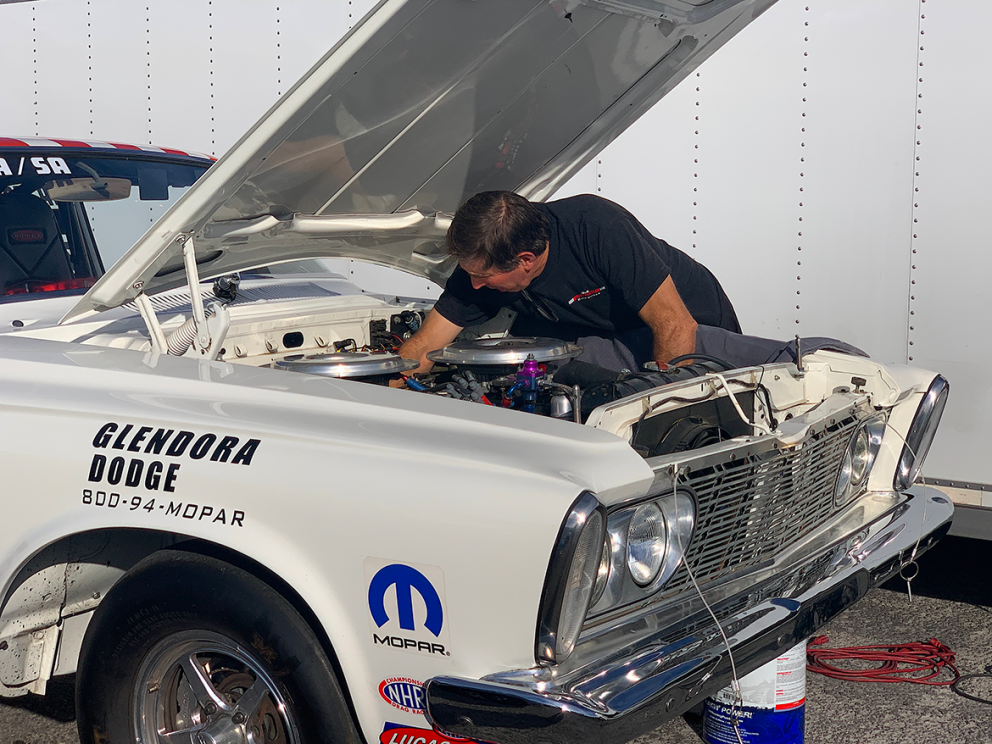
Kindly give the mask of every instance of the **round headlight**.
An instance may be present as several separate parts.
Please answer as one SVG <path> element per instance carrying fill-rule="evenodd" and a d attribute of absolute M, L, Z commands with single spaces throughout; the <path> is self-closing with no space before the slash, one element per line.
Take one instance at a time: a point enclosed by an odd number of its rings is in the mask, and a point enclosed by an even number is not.
<path fill-rule="evenodd" d="M 627 537 L 627 567 L 635 583 L 640 586 L 646 586 L 656 579 L 664 562 L 668 539 L 667 528 L 663 513 L 656 503 L 651 502 L 642 505 L 636 509 L 629 523 Z"/>
<path fill-rule="evenodd" d="M 851 480 L 852 485 L 856 487 L 862 483 L 869 470 L 870 458 L 869 439 L 867 430 L 861 427 L 856 434 L 850 448 Z"/>

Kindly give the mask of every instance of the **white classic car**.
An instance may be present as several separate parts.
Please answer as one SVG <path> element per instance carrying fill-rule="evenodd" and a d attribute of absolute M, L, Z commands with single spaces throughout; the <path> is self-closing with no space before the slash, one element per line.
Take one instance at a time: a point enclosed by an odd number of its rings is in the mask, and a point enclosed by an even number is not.
<path fill-rule="evenodd" d="M 387 385 L 410 366 L 392 351 L 418 327 L 430 302 L 362 292 L 339 276 L 320 272 L 319 259 L 350 256 L 441 281 L 453 267 L 443 243 L 451 212 L 478 190 L 507 189 L 543 200 L 714 50 L 769 5 L 770 1 L 555 0 L 398 0 L 381 3 L 204 176 L 207 161 L 166 152 L 121 154 L 103 143 L 0 141 L 0 255 L 5 293 L 0 304 L 0 459 L 6 479 L 0 604 L 0 696 L 43 693 L 51 676 L 76 673 L 79 732 L 83 743 L 518 742 L 622 742 L 648 731 L 792 646 L 912 561 L 946 531 L 953 509 L 943 494 L 915 484 L 949 390 L 939 374 L 830 351 L 796 352 L 794 360 L 734 369 L 706 360 L 682 368 L 563 381 L 576 347 L 558 339 L 508 338 L 506 316 L 433 353 L 439 364 L 411 390 Z M 104 274 L 115 206 L 138 205 L 137 225 L 183 190 L 183 196 Z"/>

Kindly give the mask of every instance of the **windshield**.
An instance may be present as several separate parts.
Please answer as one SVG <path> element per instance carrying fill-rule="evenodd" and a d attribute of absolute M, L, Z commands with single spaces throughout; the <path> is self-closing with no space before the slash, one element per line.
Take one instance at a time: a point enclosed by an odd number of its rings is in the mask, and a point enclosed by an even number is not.
<path fill-rule="evenodd" d="M 165 154 L 158 156 L 129 154 L 118 152 L 73 152 L 35 148 L 0 150 L 0 302 L 13 301 L 38 292 L 80 294 L 94 284 L 209 167 L 209 161 Z"/>

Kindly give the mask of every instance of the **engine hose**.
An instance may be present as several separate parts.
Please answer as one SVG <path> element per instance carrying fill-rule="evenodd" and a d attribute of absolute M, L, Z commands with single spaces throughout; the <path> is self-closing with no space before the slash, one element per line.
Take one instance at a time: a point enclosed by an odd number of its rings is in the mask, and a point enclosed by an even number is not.
<path fill-rule="evenodd" d="M 610 383 L 604 383 L 586 388 L 583 393 L 582 406 L 583 413 L 587 414 L 600 405 L 665 385 L 698 377 L 721 370 L 718 364 L 713 362 L 702 362 L 695 364 L 678 367 L 673 367 L 666 371 L 651 371 L 632 374 L 621 377 Z M 555 381 L 563 382 L 556 376 Z"/>
<path fill-rule="evenodd" d="M 714 368 L 717 363 L 706 361 L 680 367 L 673 367 L 664 371 L 647 371 L 639 373 L 631 374 L 612 384 L 618 398 L 624 397 L 656 387 L 697 377 L 720 370 Z"/>
<path fill-rule="evenodd" d="M 689 360 L 693 360 L 697 362 L 712 362 L 723 366 L 725 371 L 730 371 L 736 367 L 725 360 L 708 354 L 696 353 L 691 353 L 678 356 L 671 359 L 668 363 L 671 366 L 677 365 L 678 363 Z"/>
<path fill-rule="evenodd" d="M 525 386 L 520 382 L 516 382 L 503 394 L 502 401 L 502 406 L 507 408 L 512 407 L 512 395 Z"/>
<path fill-rule="evenodd" d="M 416 380 L 411 377 L 405 377 L 404 380 L 408 388 L 415 391 L 424 392 L 428 390 L 427 386 Z"/>
<path fill-rule="evenodd" d="M 184 355 L 191 345 L 197 334 L 195 318 L 190 317 L 175 331 L 171 334 L 167 340 L 167 352 L 169 355 L 180 356 Z"/>

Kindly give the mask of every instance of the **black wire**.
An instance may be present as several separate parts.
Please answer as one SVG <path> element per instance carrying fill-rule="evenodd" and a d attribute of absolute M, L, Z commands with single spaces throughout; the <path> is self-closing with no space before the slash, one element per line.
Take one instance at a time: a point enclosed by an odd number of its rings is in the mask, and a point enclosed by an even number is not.
<path fill-rule="evenodd" d="M 767 407 L 767 411 L 769 418 L 770 428 L 774 431 L 777 427 L 778 423 L 774 416 L 773 408 L 769 390 L 762 383 L 759 377 L 759 381 L 756 385 L 756 389 L 762 391 L 764 395 Z M 762 376 L 763 378 L 764 369 L 762 369 Z"/>
<path fill-rule="evenodd" d="M 977 678 L 992 678 L 992 666 L 986 668 L 987 672 L 983 673 L 972 674 L 959 676 L 950 686 L 953 692 L 967 699 L 980 703 L 992 705 L 992 699 L 983 698 L 964 692 L 959 689 L 959 685 L 965 680 Z"/>
<path fill-rule="evenodd" d="M 683 361 L 694 359 L 704 361 L 709 361 L 723 366 L 726 372 L 737 368 L 725 360 L 708 354 L 696 353 L 691 353 L 678 356 L 668 361 L 669 366 L 673 366 Z"/>

